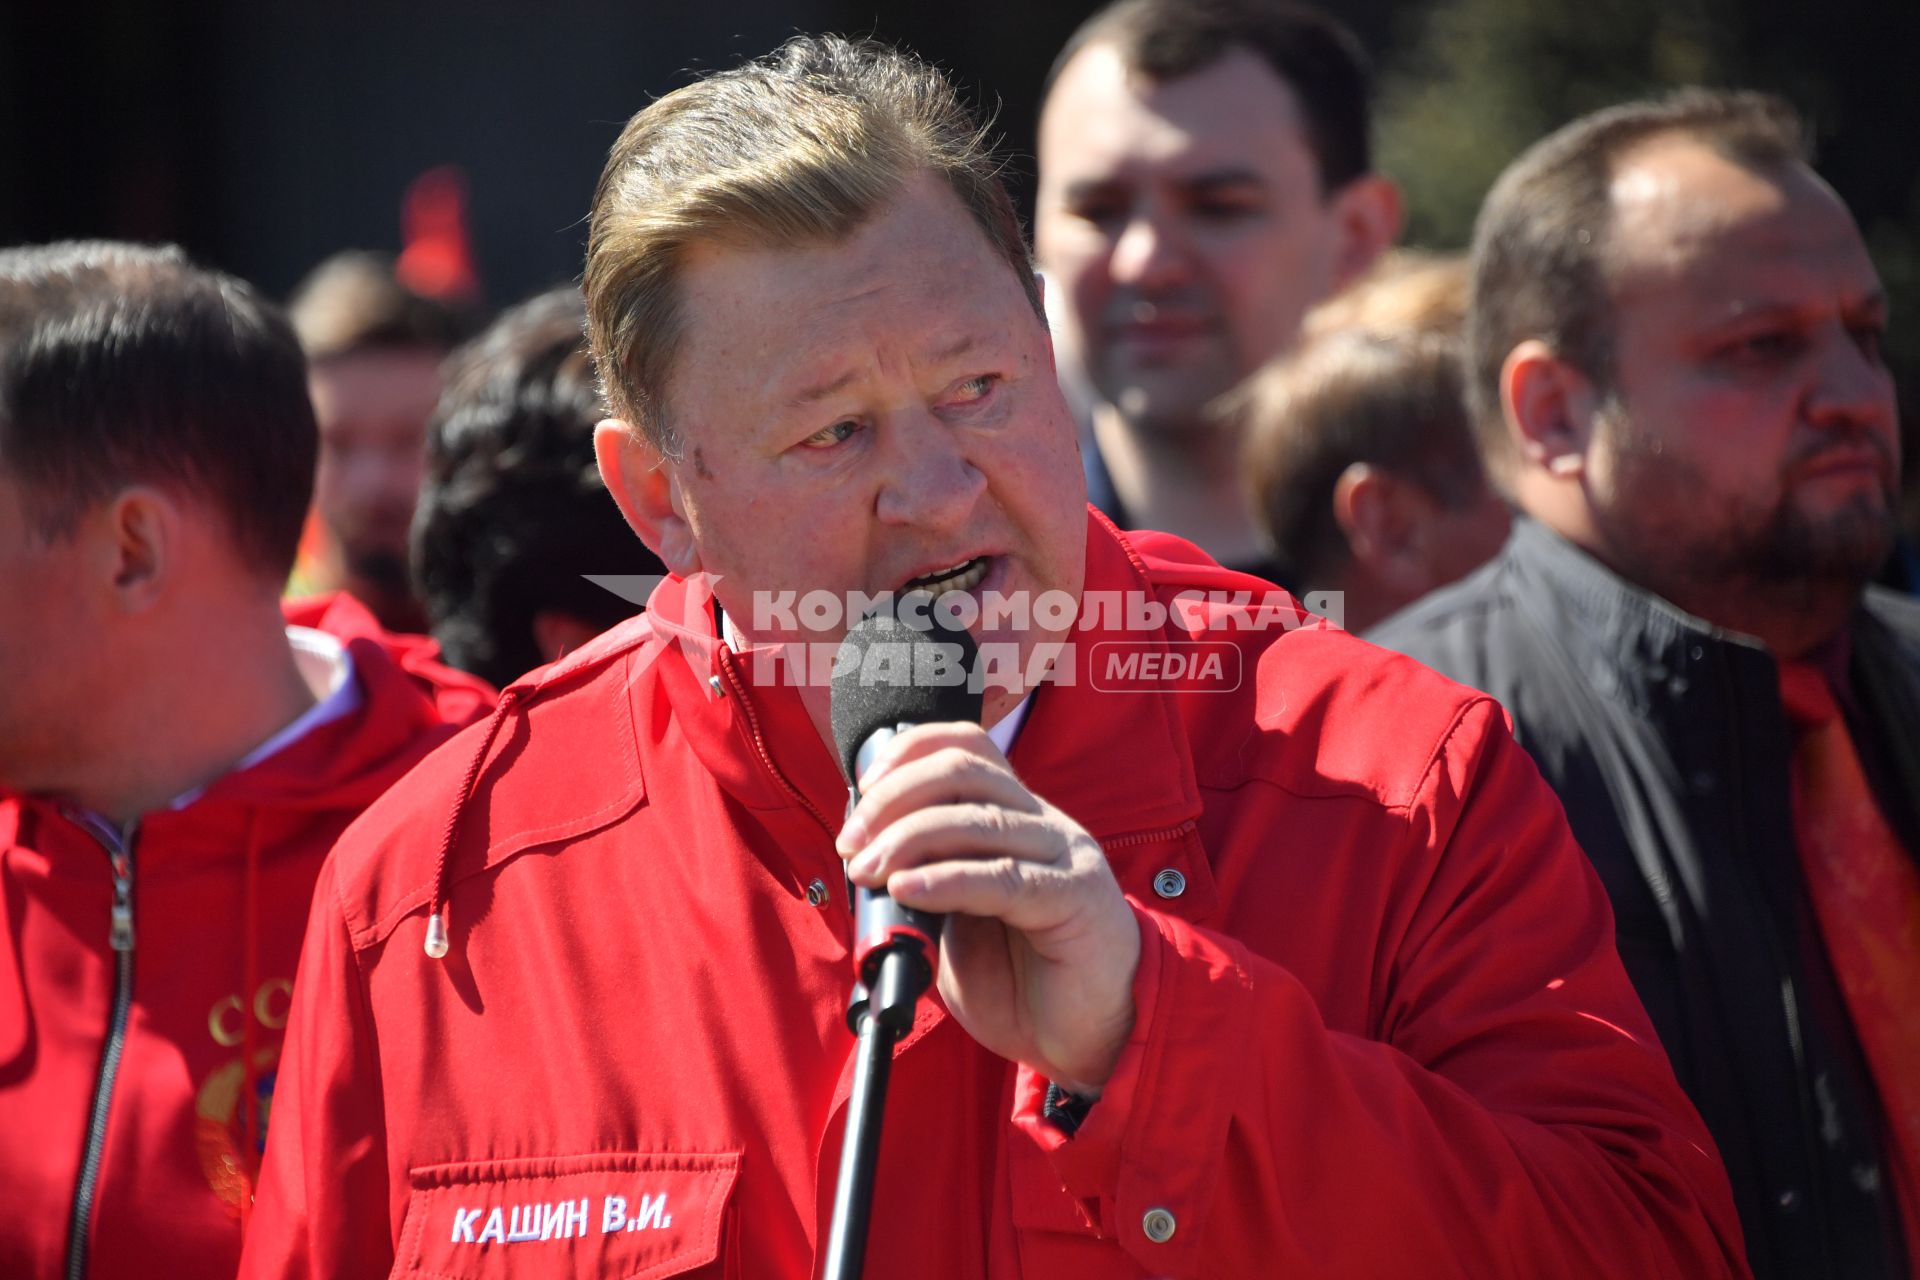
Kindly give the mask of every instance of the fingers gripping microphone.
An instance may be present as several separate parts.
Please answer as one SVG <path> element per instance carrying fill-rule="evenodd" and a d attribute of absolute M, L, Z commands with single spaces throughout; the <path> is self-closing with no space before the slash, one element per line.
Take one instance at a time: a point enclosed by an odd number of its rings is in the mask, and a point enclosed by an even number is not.
<path fill-rule="evenodd" d="M 893 1045 L 912 1025 L 916 1003 L 932 982 L 942 918 L 902 907 L 881 891 L 860 887 L 854 892 L 856 985 L 848 1019 L 858 1038 L 839 1175 L 822 1273 L 825 1280 L 853 1280 L 861 1275 Z M 944 626 L 931 611 L 919 607 L 902 619 L 899 605 L 927 603 L 923 594 L 896 601 L 896 611 L 869 616 L 849 632 L 836 659 L 831 692 L 831 721 L 835 745 L 850 785 L 849 811 L 858 800 L 860 775 L 892 737 L 918 724 L 980 720 L 983 698 L 970 679 L 977 649 L 967 631 Z"/>
<path fill-rule="evenodd" d="M 894 736 L 918 724 L 980 720 L 984 696 L 970 681 L 977 651 L 970 633 L 946 625 L 931 609 L 917 608 L 910 620 L 901 618 L 897 611 L 872 614 L 849 631 L 836 660 L 831 689 L 831 721 L 836 748 L 850 785 L 849 810 L 859 800 L 859 778 Z M 858 980 L 871 996 L 873 1012 L 902 1032 L 911 1023 L 914 1003 L 930 982 L 937 959 L 941 918 L 900 906 L 883 892 L 858 887 L 854 896 L 856 917 L 854 955 Z M 849 1016 L 856 1029 L 861 1010 L 859 994 Z M 890 954 L 902 956 L 902 962 L 883 963 Z M 911 594 L 899 603 L 917 602 Z"/>

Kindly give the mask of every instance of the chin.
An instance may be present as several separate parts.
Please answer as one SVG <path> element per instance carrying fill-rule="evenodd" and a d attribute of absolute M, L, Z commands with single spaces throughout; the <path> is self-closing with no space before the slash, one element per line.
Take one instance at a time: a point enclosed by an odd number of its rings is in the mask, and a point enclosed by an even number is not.
<path fill-rule="evenodd" d="M 1816 519 L 1794 511 L 1776 525 L 1767 547 L 1771 567 L 1785 576 L 1865 583 L 1876 575 L 1896 545 L 1899 524 L 1892 508 L 1881 498 L 1862 499 Z"/>
<path fill-rule="evenodd" d="M 1207 408 L 1234 384 L 1215 378 L 1156 376 L 1152 371 L 1140 371 L 1138 375 L 1115 379 L 1102 389 L 1102 396 L 1135 428 L 1160 436 L 1181 437 L 1212 433 L 1215 425 L 1206 415 Z"/>

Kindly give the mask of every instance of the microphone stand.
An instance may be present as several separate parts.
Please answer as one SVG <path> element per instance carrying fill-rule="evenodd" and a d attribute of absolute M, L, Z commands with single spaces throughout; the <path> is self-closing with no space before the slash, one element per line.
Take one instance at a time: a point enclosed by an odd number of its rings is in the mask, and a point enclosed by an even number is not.
<path fill-rule="evenodd" d="M 858 1037 L 844 1139 L 822 1280 L 858 1280 L 862 1275 L 883 1117 L 894 1047 L 912 1026 L 918 1001 L 931 985 L 941 919 L 903 907 L 882 892 L 862 887 L 855 889 L 855 945 L 859 975 L 848 1012 L 849 1027 Z M 850 794 L 849 811 L 857 800 L 857 791 Z"/>

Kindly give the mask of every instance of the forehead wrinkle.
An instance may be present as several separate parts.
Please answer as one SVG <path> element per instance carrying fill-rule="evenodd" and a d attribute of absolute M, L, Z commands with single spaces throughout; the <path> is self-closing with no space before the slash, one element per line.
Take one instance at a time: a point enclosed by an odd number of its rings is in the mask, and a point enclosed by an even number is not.
<path fill-rule="evenodd" d="M 850 368 L 828 380 L 810 385 L 787 400 L 787 408 L 801 409 L 824 400 L 859 383 L 871 369 L 871 362 Z M 923 357 L 908 356 L 909 361 L 916 364 L 938 365 L 958 358 L 975 350 L 979 344 L 974 333 L 964 333 L 927 351 Z"/>

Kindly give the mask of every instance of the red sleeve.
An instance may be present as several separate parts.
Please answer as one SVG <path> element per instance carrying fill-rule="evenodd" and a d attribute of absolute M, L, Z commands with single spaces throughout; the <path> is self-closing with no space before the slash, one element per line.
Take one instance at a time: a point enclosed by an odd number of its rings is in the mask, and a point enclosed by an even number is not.
<path fill-rule="evenodd" d="M 1135 904 L 1143 935 L 1134 1035 L 1101 1099 L 1071 1140 L 1039 1115 L 1043 1083 L 1022 1067 L 1015 1121 L 1049 1152 L 1065 1185 L 1148 1272 L 1176 1276 L 1263 1274 L 1708 1277 L 1747 1274 L 1730 1189 L 1709 1136 L 1677 1084 L 1614 951 L 1612 917 L 1598 881 L 1571 836 L 1559 804 L 1489 702 L 1468 709 L 1408 813 L 1411 842 L 1432 849 L 1412 924 L 1398 942 L 1377 1040 L 1328 1030 L 1310 993 L 1285 970 L 1231 939 Z M 1172 1214 L 1173 1235 L 1156 1244 L 1145 1232 L 1151 1209 Z"/>
<path fill-rule="evenodd" d="M 240 1272 L 243 1277 L 333 1277 L 386 1275 L 394 1265 L 382 1090 L 376 1062 L 368 1051 L 374 1042 L 362 975 L 336 895 L 332 858 L 322 871 L 296 977 L 293 1007 L 275 1090 L 262 1182 L 248 1229 Z"/>

